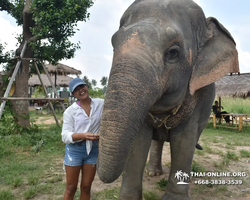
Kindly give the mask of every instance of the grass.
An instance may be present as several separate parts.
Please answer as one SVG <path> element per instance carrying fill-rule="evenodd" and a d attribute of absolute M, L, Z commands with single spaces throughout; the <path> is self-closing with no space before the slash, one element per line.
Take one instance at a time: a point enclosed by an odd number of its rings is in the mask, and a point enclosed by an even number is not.
<path fill-rule="evenodd" d="M 18 135 L 1 136 L 0 145 L 0 163 L 1 161 L 0 170 L 0 199 L 13 199 L 21 196 L 25 199 L 30 199 L 44 192 L 53 195 L 54 191 L 45 188 L 54 188 L 53 184 L 56 183 L 62 182 L 62 175 L 54 173 L 52 169 L 54 164 L 55 158 L 63 156 L 63 152 L 64 146 L 61 141 L 60 128 L 52 124 L 49 129 L 43 129 L 29 133 Z M 13 189 L 21 191 L 17 194 L 13 194 Z M 62 189 L 63 186 L 60 184 Z"/>
<path fill-rule="evenodd" d="M 65 188 L 65 175 L 62 169 L 62 163 L 64 152 L 64 145 L 61 141 L 60 128 L 55 125 L 50 125 L 42 124 L 28 132 L 21 134 L 12 134 L 12 132 L 8 132 L 0 135 L 0 200 L 39 199 L 57 200 L 62 199 Z M 204 151 L 195 150 L 194 160 L 192 166 L 192 171 L 196 172 L 211 171 L 231 171 L 236 170 L 236 172 L 246 171 L 248 176 L 244 177 L 235 177 L 243 180 L 243 184 L 239 187 L 238 186 L 218 185 L 194 185 L 193 180 L 190 184 L 191 190 L 191 199 L 237 199 L 240 197 L 246 197 L 250 192 L 244 192 L 240 191 L 250 187 L 250 180 L 249 176 L 250 172 L 247 162 L 250 157 L 250 149 L 248 148 L 250 143 L 250 127 L 244 127 L 242 132 L 221 127 L 214 129 L 212 123 L 208 123 L 200 138 L 199 143 L 203 146 Z M 168 174 L 163 174 L 155 183 L 155 188 L 147 189 L 143 188 L 143 200 L 156 200 L 160 199 L 166 187 Z M 240 99 L 235 101 L 237 105 L 226 99 L 222 99 L 222 103 L 225 109 L 229 112 L 240 112 L 250 114 L 250 101 Z M 118 185 L 92 193 L 91 200 L 107 200 L 118 199 L 120 188 Z M 37 114 L 32 110 L 29 115 L 33 122 L 37 121 L 39 117 L 43 117 L 42 122 L 52 117 L 52 114 Z M 170 162 L 164 162 L 164 167 L 170 168 Z M 57 113 L 58 118 L 62 119 L 62 114 Z M 79 198 L 79 189 L 76 195 L 76 199 Z M 10 127 L 5 127 L 4 131 L 10 129 Z M 0 122 L 0 127 L 5 125 Z M 205 179 L 208 177 L 201 177 Z"/>
<path fill-rule="evenodd" d="M 144 191 L 143 194 L 143 198 L 146 200 L 158 200 L 162 198 L 158 195 L 160 194 L 158 194 L 153 191 Z"/>
<path fill-rule="evenodd" d="M 168 182 L 168 179 L 167 181 L 164 177 L 163 179 L 161 179 L 156 183 L 157 185 L 161 190 L 165 190 L 167 186 Z"/>
<path fill-rule="evenodd" d="M 248 174 L 250 173 L 250 169 L 246 166 L 249 161 L 248 160 L 250 156 L 250 150 L 249 146 L 250 142 L 250 128 L 245 126 L 243 127 L 243 131 L 233 130 L 226 128 L 222 128 L 222 127 L 214 129 L 212 123 L 209 123 L 206 128 L 203 132 L 200 138 L 200 142 L 204 148 L 203 153 L 197 150 L 195 152 L 195 161 L 199 161 L 199 165 L 206 166 L 206 171 L 225 172 L 237 172 L 244 171 Z M 206 194 L 210 190 L 210 194 L 211 194 L 209 198 L 203 197 L 199 197 L 199 199 L 217 199 L 217 197 L 217 196 L 221 196 L 218 199 L 228 199 L 229 197 L 234 199 L 238 199 L 240 197 L 245 197 L 248 199 L 250 192 L 242 193 L 242 188 L 238 190 L 237 186 L 221 185 L 210 185 L 212 189 L 208 189 L 209 185 L 206 187 L 202 186 L 194 190 L 201 194 Z M 243 180 L 243 184 L 240 187 L 244 186 L 245 188 L 249 188 L 250 184 L 249 178 L 245 177 L 234 177 L 234 179 L 238 179 Z M 217 177 L 217 179 L 228 179 L 231 177 Z M 194 161 L 192 166 L 197 165 Z M 204 179 L 208 179 L 208 177 L 201 177 Z M 246 148 L 246 150 L 241 148 Z M 201 171 L 200 169 L 197 171 Z"/>
<path fill-rule="evenodd" d="M 110 200 L 114 199 L 118 199 L 119 195 L 120 188 L 119 187 L 116 187 L 112 188 L 103 190 L 105 191 L 97 192 L 95 193 L 92 198 L 94 200 L 108 199 Z"/>
<path fill-rule="evenodd" d="M 244 157 L 242 158 L 246 157 L 250 158 L 250 151 L 244 150 L 240 150 L 240 153 L 241 157 Z"/>
<path fill-rule="evenodd" d="M 241 98 L 227 98 L 223 97 L 221 101 L 222 101 L 222 107 L 223 105 L 225 111 L 233 113 L 239 113 L 248 114 L 250 117 L 250 99 L 248 98 L 245 99 Z"/>

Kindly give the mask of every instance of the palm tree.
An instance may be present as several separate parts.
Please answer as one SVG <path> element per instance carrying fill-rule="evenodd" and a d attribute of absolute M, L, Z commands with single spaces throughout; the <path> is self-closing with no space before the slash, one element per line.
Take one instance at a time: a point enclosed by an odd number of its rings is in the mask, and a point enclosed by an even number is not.
<path fill-rule="evenodd" d="M 107 89 L 108 77 L 102 77 L 101 81 L 100 79 L 101 84 L 103 87 L 102 91 L 105 96 Z"/>
<path fill-rule="evenodd" d="M 97 83 L 98 82 L 94 79 L 92 79 L 91 84 L 95 87 Z"/>
<path fill-rule="evenodd" d="M 186 180 L 188 180 L 189 176 L 188 174 L 184 172 L 183 175 L 183 181 Z"/>
<path fill-rule="evenodd" d="M 91 91 L 92 87 L 92 83 L 90 82 L 88 77 L 86 75 L 85 77 L 84 75 L 83 80 L 86 84 L 89 90 L 90 89 Z"/>
<path fill-rule="evenodd" d="M 102 77 L 102 79 L 100 81 L 102 86 L 107 86 L 108 81 L 108 77 Z"/>
<path fill-rule="evenodd" d="M 182 170 L 180 170 L 175 173 L 175 177 L 173 177 L 179 179 L 177 180 L 181 179 L 182 175 L 183 177 L 183 173 Z"/>

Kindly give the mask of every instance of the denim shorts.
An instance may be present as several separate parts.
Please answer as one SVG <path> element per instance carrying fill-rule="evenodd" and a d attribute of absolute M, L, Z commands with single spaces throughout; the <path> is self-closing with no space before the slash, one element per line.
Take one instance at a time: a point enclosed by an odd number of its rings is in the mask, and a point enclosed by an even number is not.
<path fill-rule="evenodd" d="M 90 155 L 87 155 L 86 146 L 86 141 L 81 141 L 83 142 L 79 142 L 70 144 L 66 144 L 65 150 L 64 165 L 71 166 L 80 166 L 84 164 L 96 164 L 98 156 L 98 141 L 92 141 L 92 148 L 89 154 Z"/>

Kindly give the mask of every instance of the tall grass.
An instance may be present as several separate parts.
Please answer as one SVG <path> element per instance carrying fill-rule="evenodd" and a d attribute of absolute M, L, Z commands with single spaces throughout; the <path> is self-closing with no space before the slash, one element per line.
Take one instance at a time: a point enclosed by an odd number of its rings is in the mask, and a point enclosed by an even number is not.
<path fill-rule="evenodd" d="M 223 107 L 224 108 L 223 111 L 227 111 L 229 113 L 239 113 L 246 114 L 250 116 L 250 98 L 244 98 L 246 99 L 240 98 L 236 98 L 222 97 L 221 100 L 221 104 Z M 218 100 L 218 97 L 216 97 L 215 100 Z"/>

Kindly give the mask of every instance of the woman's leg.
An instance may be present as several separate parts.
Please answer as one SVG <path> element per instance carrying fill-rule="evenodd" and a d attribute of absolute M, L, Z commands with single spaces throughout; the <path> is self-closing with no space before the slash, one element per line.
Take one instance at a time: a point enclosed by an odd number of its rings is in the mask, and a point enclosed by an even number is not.
<path fill-rule="evenodd" d="M 69 166 L 65 165 L 66 175 L 66 189 L 63 200 L 73 200 L 77 189 L 79 175 L 80 171 L 82 168 L 82 166 Z"/>
<path fill-rule="evenodd" d="M 96 172 L 96 165 L 90 164 L 83 164 L 82 168 L 82 172 L 81 187 L 81 193 L 80 200 L 90 200 L 90 198 L 91 186 L 95 176 Z"/>

